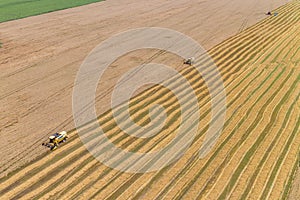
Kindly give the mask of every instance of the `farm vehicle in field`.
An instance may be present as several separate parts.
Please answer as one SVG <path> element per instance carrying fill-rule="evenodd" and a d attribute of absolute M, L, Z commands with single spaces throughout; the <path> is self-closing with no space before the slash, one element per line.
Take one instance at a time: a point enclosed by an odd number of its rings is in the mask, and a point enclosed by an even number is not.
<path fill-rule="evenodd" d="M 49 149 L 53 151 L 54 150 L 58 147 L 60 143 L 63 143 L 67 141 L 68 136 L 66 131 L 61 131 L 63 132 L 56 133 L 53 135 L 49 137 L 49 142 L 47 143 L 42 143 L 42 145 L 48 147 Z"/>
<path fill-rule="evenodd" d="M 191 66 L 192 65 L 194 64 L 195 60 L 195 58 L 193 57 L 189 57 L 191 58 L 184 59 L 183 63 Z"/>

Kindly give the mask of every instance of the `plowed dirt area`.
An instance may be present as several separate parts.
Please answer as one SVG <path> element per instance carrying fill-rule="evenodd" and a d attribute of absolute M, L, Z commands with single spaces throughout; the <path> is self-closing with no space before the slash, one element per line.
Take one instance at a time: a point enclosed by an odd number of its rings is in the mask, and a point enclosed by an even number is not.
<path fill-rule="evenodd" d="M 119 1 L 109 1 L 35 17 L 0 24 L 0 38 L 3 45 L 0 56 L 1 77 L 0 81 L 1 137 L 5 140 L 0 147 L 1 165 L 1 182 L 0 196 L 9 199 L 118 199 L 162 199 L 246 199 L 284 199 L 288 197 L 299 162 L 300 128 L 299 86 L 300 76 L 300 1 L 293 1 L 280 7 L 283 1 L 202 1 L 132 1 L 121 5 Z M 168 83 L 180 87 L 180 79 L 187 78 L 195 90 L 201 109 L 201 126 L 187 152 L 175 163 L 159 171 L 142 174 L 125 173 L 107 167 L 94 159 L 84 147 L 74 128 L 72 113 L 72 89 L 77 71 L 84 58 L 97 44 L 115 33 L 140 26 L 159 26 L 175 29 L 192 37 L 209 50 L 209 54 L 214 60 L 222 76 L 227 96 L 227 114 L 221 136 L 211 152 L 203 159 L 198 159 L 198 151 L 204 138 L 210 116 L 210 98 L 204 81 L 193 67 L 183 66 L 181 60 L 166 53 L 156 57 L 157 51 L 145 51 L 135 52 L 115 62 L 106 80 L 107 86 L 113 85 L 123 72 L 135 65 L 149 60 L 170 65 L 181 70 L 182 75 L 171 78 Z M 137 139 L 123 133 L 115 123 L 111 110 L 105 113 L 110 102 L 110 95 L 97 99 L 97 110 L 100 115 L 99 120 L 80 128 L 90 136 L 90 142 L 93 143 L 93 134 L 99 131 L 95 125 L 99 122 L 109 139 L 118 146 L 129 151 L 149 152 L 162 147 L 173 139 L 178 123 L 178 109 L 170 91 L 157 85 L 137 95 L 131 101 L 132 119 L 142 124 L 150 120 L 144 113 L 150 106 L 162 103 L 168 114 L 168 127 L 150 139 Z M 63 129 L 69 130 L 70 139 L 65 145 L 48 154 L 40 145 L 51 133 Z M 208 61 L 200 57 L 196 61 L 195 65 L 208 65 L 208 75 L 210 70 Z M 278 15 L 266 17 L 263 12 L 276 8 Z M 117 112 L 122 118 L 122 105 L 119 105 Z M 164 114 L 157 112 L 157 118 Z M 186 88 L 179 88 L 184 93 Z M 116 160 L 121 163 L 125 160 Z"/>

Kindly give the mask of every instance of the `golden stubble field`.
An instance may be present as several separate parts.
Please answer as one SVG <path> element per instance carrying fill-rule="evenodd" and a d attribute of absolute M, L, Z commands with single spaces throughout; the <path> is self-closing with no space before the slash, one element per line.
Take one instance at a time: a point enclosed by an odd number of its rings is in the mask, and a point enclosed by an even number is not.
<path fill-rule="evenodd" d="M 299 163 L 299 151 L 300 139 L 299 135 L 300 115 L 299 105 L 300 45 L 300 1 L 293 1 L 275 10 L 280 14 L 276 17 L 269 17 L 219 44 L 212 48 L 209 52 L 218 67 L 223 79 L 227 95 L 227 111 L 226 120 L 222 134 L 212 152 L 203 159 L 197 159 L 198 151 L 204 137 L 207 123 L 210 119 L 210 100 L 206 86 L 204 82 L 194 68 L 180 65 L 180 59 L 167 61 L 163 58 L 154 58 L 158 61 L 170 63 L 180 69 L 182 75 L 171 78 L 170 84 L 177 85 L 183 77 L 189 80 L 196 93 L 201 109 L 201 121 L 203 126 L 199 127 L 196 137 L 189 149 L 177 162 L 157 172 L 138 174 L 125 173 L 109 168 L 95 160 L 84 147 L 75 130 L 69 132 L 71 137 L 67 144 L 51 153 L 44 154 L 1 180 L 1 186 L 0 195 L 6 198 L 19 199 L 45 198 L 49 199 L 85 199 L 89 198 L 100 199 L 136 199 L 141 198 L 152 199 L 157 198 L 178 199 L 187 198 L 210 199 L 239 199 L 243 198 L 258 199 L 270 199 L 287 198 L 291 188 L 293 179 Z M 147 139 L 137 139 L 124 134 L 115 123 L 111 111 L 106 112 L 99 118 L 99 122 L 107 135 L 116 145 L 130 151 L 148 152 L 163 147 L 173 139 L 179 120 L 175 117 L 178 113 L 176 101 L 171 91 L 157 85 L 137 95 L 131 102 L 132 118 L 141 124 L 149 122 L 149 117 L 142 112 L 158 102 L 163 104 L 168 114 L 168 121 L 169 125 L 153 138 Z M 80 128 L 90 134 L 97 133 L 96 124 L 92 123 Z M 62 73 L 57 79 L 62 78 L 64 74 L 70 72 L 74 78 L 76 74 L 72 71 L 58 69 L 56 73 Z M 206 60 L 197 57 L 196 65 L 205 64 Z M 7 158 L 8 166 L 16 162 L 20 165 L 17 160 Z M 14 145 L 1 153 L 13 151 Z M 154 52 L 141 52 L 142 58 L 148 53 L 156 54 Z M 7 74 L 8 78 L 15 75 L 12 72 Z M 123 109 L 121 105 L 115 109 Z M 210 78 L 215 78 L 213 73 Z M 186 88 L 181 88 L 183 93 Z M 72 85 L 64 86 L 72 88 Z M 70 90 L 66 88 L 62 92 Z"/>
<path fill-rule="evenodd" d="M 231 36 L 252 25 L 266 17 L 264 13 L 286 3 L 288 1 L 276 0 L 268 1 L 216 0 L 212 1 L 182 0 L 177 1 L 167 0 L 140 1 L 130 0 L 123 1 L 117 0 L 109 0 L 103 2 L 14 21 L 0 24 L 0 38 L 2 45 L 0 49 L 0 68 L 1 72 L 0 85 L 0 135 L 4 142 L 0 147 L 0 178 L 15 169 L 47 151 L 40 144 L 46 140 L 49 135 L 61 130 L 70 130 L 74 128 L 72 112 L 72 92 L 76 74 L 83 60 L 96 45 L 115 34 L 129 29 L 153 26 L 169 28 L 179 31 L 197 40 L 204 48 L 209 49 Z M 102 88 L 105 93 L 112 92 L 109 88 L 113 86 L 123 72 L 148 60 L 169 65 L 177 69 L 183 68 L 181 59 L 175 59 L 167 54 L 156 56 L 157 52 L 139 51 L 119 61 L 113 66 L 104 80 L 107 87 Z M 97 100 L 97 109 L 101 114 L 109 109 L 110 97 L 106 96 Z"/>

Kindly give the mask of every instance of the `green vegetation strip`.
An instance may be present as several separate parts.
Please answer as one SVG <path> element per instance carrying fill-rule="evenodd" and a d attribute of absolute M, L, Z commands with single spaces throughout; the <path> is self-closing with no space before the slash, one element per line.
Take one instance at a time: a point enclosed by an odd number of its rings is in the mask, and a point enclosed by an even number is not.
<path fill-rule="evenodd" d="M 295 52 L 291 58 L 292 61 L 297 55 L 299 51 L 300 53 L 300 46 Z"/>
<path fill-rule="evenodd" d="M 69 8 L 76 7 L 88 4 L 103 1 L 101 0 L 0 0 L 0 22 L 3 22 L 18 19 L 27 17 L 41 14 Z"/>

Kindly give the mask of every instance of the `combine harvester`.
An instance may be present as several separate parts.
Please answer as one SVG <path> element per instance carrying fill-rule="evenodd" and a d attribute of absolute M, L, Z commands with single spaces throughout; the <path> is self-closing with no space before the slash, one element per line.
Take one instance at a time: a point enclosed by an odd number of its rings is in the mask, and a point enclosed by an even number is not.
<path fill-rule="evenodd" d="M 42 145 L 47 147 L 50 148 L 51 151 L 56 150 L 60 143 L 63 143 L 67 141 L 68 136 L 66 131 L 61 131 L 63 132 L 56 133 L 53 135 L 49 137 L 49 142 L 47 143 L 42 143 Z"/>

